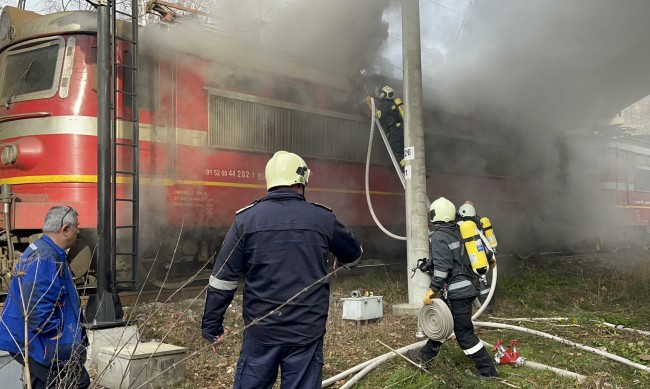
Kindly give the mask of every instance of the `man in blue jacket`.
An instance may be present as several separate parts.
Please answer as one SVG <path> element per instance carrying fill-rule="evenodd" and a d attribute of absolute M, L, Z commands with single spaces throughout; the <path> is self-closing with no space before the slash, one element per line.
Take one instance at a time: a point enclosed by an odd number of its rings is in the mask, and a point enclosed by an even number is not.
<path fill-rule="evenodd" d="M 202 323 L 202 337 L 213 344 L 214 352 L 224 338 L 224 315 L 235 294 L 240 278 L 244 278 L 243 301 L 243 316 L 246 327 L 233 388 L 272 388 L 281 367 L 282 389 L 309 389 L 322 387 L 323 341 L 328 313 L 330 289 L 326 261 L 329 251 L 336 257 L 338 266 L 354 266 L 360 259 L 363 250 L 352 233 L 340 222 L 329 208 L 318 204 L 305 202 L 304 192 L 311 173 L 303 159 L 295 154 L 279 150 L 267 163 L 265 173 L 268 192 L 267 196 L 238 211 L 217 258 L 209 283 Z"/>
<path fill-rule="evenodd" d="M 15 267 L 0 322 L 0 349 L 10 353 L 23 364 L 28 361 L 26 370 L 33 389 L 57 388 L 75 388 L 84 389 L 90 386 L 89 375 L 83 365 L 86 359 L 85 338 L 78 295 L 66 254 L 66 250 L 73 246 L 79 233 L 78 213 L 72 207 L 56 206 L 50 209 L 46 215 L 43 228 L 43 236 L 30 245 Z"/>

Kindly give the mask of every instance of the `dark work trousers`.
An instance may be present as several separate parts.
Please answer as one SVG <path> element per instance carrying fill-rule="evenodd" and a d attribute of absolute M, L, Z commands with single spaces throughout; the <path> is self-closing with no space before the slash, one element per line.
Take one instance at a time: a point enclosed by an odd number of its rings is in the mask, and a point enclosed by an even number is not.
<path fill-rule="evenodd" d="M 241 352 L 237 364 L 237 369 L 233 389 L 268 389 L 272 388 L 276 380 L 279 367 L 281 372 L 281 389 L 314 389 L 321 388 L 322 380 L 323 354 L 323 337 L 310 344 L 302 346 L 292 346 L 288 345 L 278 346 L 268 346 L 256 342 L 244 333 Z"/>
<path fill-rule="evenodd" d="M 404 133 L 403 126 L 398 127 L 394 127 L 390 130 L 387 131 L 387 135 L 390 146 L 393 153 L 398 163 L 404 158 Z"/>
<path fill-rule="evenodd" d="M 55 366 L 51 367 L 38 363 L 30 357 L 29 360 L 29 366 L 31 386 L 32 389 L 85 389 L 89 387 L 91 383 L 89 375 L 84 366 L 73 361 L 66 363 L 60 367 Z M 24 360 L 21 355 L 11 354 L 17 361 L 24 365 Z"/>
<path fill-rule="evenodd" d="M 474 328 L 471 320 L 472 310 L 472 304 L 475 298 L 466 298 L 449 300 L 454 323 L 454 331 L 458 344 L 466 355 L 473 360 L 478 371 L 483 376 L 497 376 L 497 371 L 493 360 L 478 337 L 474 334 Z M 432 355 L 435 356 L 442 342 L 428 340 L 421 352 L 424 357 Z"/>

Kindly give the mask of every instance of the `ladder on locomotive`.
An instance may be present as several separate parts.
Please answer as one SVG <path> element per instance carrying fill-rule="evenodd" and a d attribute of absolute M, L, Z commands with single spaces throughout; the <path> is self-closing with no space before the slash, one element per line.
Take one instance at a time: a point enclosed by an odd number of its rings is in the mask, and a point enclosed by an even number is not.
<path fill-rule="evenodd" d="M 404 172 L 403 174 L 399 164 L 394 155 L 387 136 L 383 128 L 380 123 L 379 119 L 375 118 L 375 124 L 377 127 L 386 147 L 386 149 L 389 155 L 393 165 L 404 189 L 406 189 Z"/>
<path fill-rule="evenodd" d="M 406 190 L 405 174 L 402 171 L 399 164 L 394 155 L 387 136 L 383 128 L 380 123 L 379 119 L 375 118 L 375 123 L 383 140 L 393 165 L 404 189 Z M 427 210 L 431 204 L 427 194 Z"/>
<path fill-rule="evenodd" d="M 112 281 L 118 290 L 137 290 L 139 241 L 139 196 L 140 192 L 139 167 L 139 138 L 138 69 L 139 64 L 138 51 L 138 0 L 132 0 L 130 13 L 117 9 L 121 6 L 114 1 L 109 2 L 111 26 L 111 44 L 112 50 L 111 61 L 112 113 L 111 184 L 112 211 L 111 215 L 112 221 L 111 261 Z M 118 260 L 122 263 L 126 260 L 131 271 L 129 279 L 117 281 L 117 266 Z M 130 34 L 123 34 L 119 39 L 127 48 L 120 54 L 118 43 L 118 25 L 119 21 L 130 23 Z M 126 189 L 118 194 L 117 183 L 131 184 L 131 192 Z M 117 109 L 119 101 L 122 101 L 121 109 Z M 118 82 L 122 74 L 122 84 Z M 120 219 L 125 222 L 117 224 Z M 118 220 L 118 211 L 121 216 Z M 128 188 L 128 184 L 122 187 Z"/>

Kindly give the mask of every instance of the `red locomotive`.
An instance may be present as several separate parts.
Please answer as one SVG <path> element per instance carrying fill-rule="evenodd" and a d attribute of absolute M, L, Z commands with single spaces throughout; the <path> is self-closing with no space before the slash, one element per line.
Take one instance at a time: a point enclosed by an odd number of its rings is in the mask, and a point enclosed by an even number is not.
<path fill-rule="evenodd" d="M 180 27 L 150 27 L 143 35 L 139 73 L 140 184 L 141 242 L 139 265 L 145 275 L 153 265 L 152 280 L 173 288 L 201 269 L 210 270 L 209 263 L 236 211 L 265 194 L 264 165 L 273 152 L 284 148 L 304 157 L 313 173 L 307 192 L 307 200 L 330 205 L 344 223 L 351 226 L 362 236 L 367 256 L 404 256 L 404 244 L 385 237 L 374 224 L 366 203 L 364 180 L 370 121 L 358 108 L 363 89 L 360 82 L 328 74 L 298 60 L 233 37 L 211 36 L 204 45 L 221 50 L 216 56 L 195 48 L 191 54 L 169 43 Z M 54 204 L 70 205 L 79 211 L 83 237 L 70 252 L 77 276 L 93 272 L 92 253 L 97 237 L 97 17 L 95 12 L 75 11 L 42 15 L 5 6 L 0 23 L 0 133 L 3 235 L 1 265 L 5 289 L 15 256 L 41 228 L 43 215 Z M 467 199 L 480 200 L 480 213 L 490 217 L 506 247 L 510 215 L 520 214 L 533 189 L 529 182 L 508 173 L 515 138 L 507 129 L 458 116 L 426 111 L 426 132 L 429 197 L 444 195 L 458 204 Z M 370 172 L 370 190 L 374 209 L 382 223 L 400 234 L 404 229 L 404 192 L 384 146 L 376 136 Z M 117 63 L 129 58 L 128 34 L 118 25 Z M 113 102 L 117 115 L 126 117 L 135 109 L 127 97 Z M 116 124 L 117 137 L 126 142 L 133 138 L 127 121 Z M 118 71 L 115 86 L 127 90 L 133 79 Z M 129 179 L 117 179 L 117 192 L 129 192 Z M 125 155 L 117 155 L 117 166 L 130 163 Z M 198 41 L 203 37 L 187 36 Z"/>
<path fill-rule="evenodd" d="M 650 142 L 642 136 L 637 136 L 617 135 L 619 136 L 593 136 L 587 145 L 593 154 L 589 171 L 599 184 L 603 203 L 612 206 L 603 211 L 607 220 L 603 225 L 597 243 L 612 249 L 631 246 L 648 250 L 650 245 Z"/>

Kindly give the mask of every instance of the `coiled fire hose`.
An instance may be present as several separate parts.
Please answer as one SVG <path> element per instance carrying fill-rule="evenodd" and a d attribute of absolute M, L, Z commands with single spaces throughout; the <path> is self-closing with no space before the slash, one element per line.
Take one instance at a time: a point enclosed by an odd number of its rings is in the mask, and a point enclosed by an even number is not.
<path fill-rule="evenodd" d="M 429 339 L 440 341 L 450 338 L 453 333 L 453 317 L 447 305 L 443 300 L 436 298 L 433 304 L 429 305 L 424 305 L 419 312 L 418 317 L 418 321 L 420 328 Z M 491 300 L 493 296 L 497 282 L 497 265 L 492 271 L 492 280 L 489 293 L 486 299 L 476 313 L 472 317 L 473 321 L 480 316 Z"/>
<path fill-rule="evenodd" d="M 418 323 L 420 328 L 429 339 L 439 341 L 444 341 L 453 334 L 453 316 L 447 304 L 441 298 L 434 298 L 432 304 L 423 306 L 420 310 L 418 316 Z"/>

